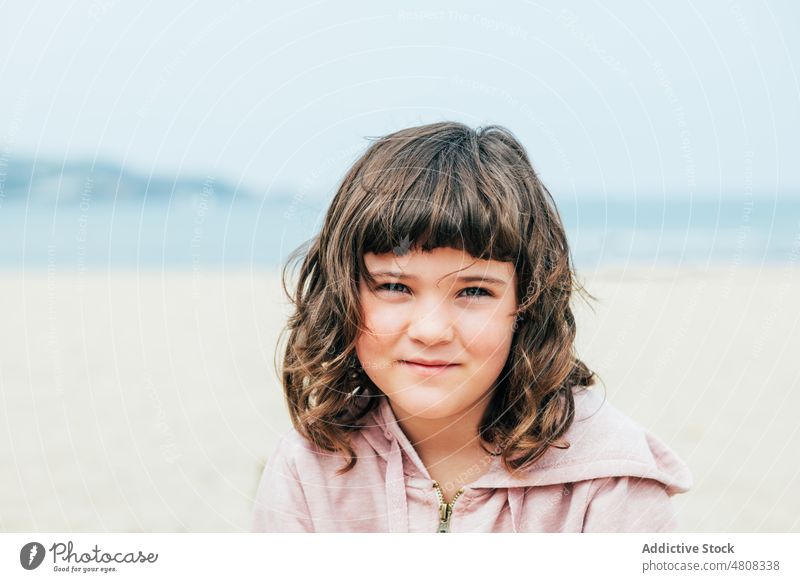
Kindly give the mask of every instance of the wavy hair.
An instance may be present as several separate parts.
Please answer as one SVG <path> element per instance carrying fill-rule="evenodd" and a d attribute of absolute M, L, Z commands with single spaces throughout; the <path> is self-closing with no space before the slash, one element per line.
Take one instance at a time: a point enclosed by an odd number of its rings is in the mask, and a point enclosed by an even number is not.
<path fill-rule="evenodd" d="M 576 325 L 569 303 L 574 290 L 595 299 L 576 282 L 565 231 L 553 198 L 537 176 L 522 145 L 508 129 L 495 125 L 474 129 L 458 122 L 442 122 L 404 129 L 375 140 L 347 173 L 328 208 L 320 233 L 291 254 L 282 274 L 283 288 L 294 308 L 280 339 L 288 333 L 280 374 L 294 429 L 323 450 L 342 454 L 347 461 L 339 473 L 350 471 L 357 461 L 349 436 L 363 426 L 361 421 L 377 404 L 382 392 L 369 378 L 356 357 L 355 344 L 362 323 L 359 294 L 360 276 L 373 283 L 364 261 L 364 253 L 402 253 L 410 247 L 424 251 L 445 247 L 465 251 L 474 258 L 513 262 L 517 275 L 518 316 L 508 360 L 497 380 L 480 425 L 480 437 L 495 448 L 510 472 L 527 468 L 551 446 L 568 448 L 562 437 L 574 420 L 573 389 L 595 383 L 595 375 L 574 353 Z M 290 292 L 287 277 L 292 264 L 302 262 L 297 281 Z"/>

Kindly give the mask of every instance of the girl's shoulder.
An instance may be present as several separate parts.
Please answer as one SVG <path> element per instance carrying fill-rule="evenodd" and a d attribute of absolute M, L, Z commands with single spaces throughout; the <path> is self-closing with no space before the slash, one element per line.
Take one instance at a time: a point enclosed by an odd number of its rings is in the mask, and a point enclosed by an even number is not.
<path fill-rule="evenodd" d="M 552 449 L 547 452 L 552 453 L 549 459 L 542 458 L 542 464 L 552 463 L 550 469 L 587 474 L 594 478 L 617 477 L 637 477 L 653 479 L 662 483 L 670 495 L 687 491 L 692 486 L 692 478 L 688 467 L 678 455 L 657 436 L 617 408 L 596 390 L 585 389 L 575 392 L 575 420 L 565 436 L 571 446 L 566 450 Z"/>
<path fill-rule="evenodd" d="M 563 437 L 570 445 L 566 449 L 552 447 L 530 467 L 513 477 L 498 466 L 497 470 L 481 479 L 480 483 L 495 486 L 534 486 L 559 484 L 598 479 L 629 477 L 655 480 L 662 484 L 669 495 L 686 492 L 692 486 L 692 478 L 689 469 L 682 459 L 659 438 L 611 404 L 603 395 L 592 389 L 582 389 L 575 392 L 575 413 L 573 423 Z"/>
<path fill-rule="evenodd" d="M 294 427 L 290 427 L 280 435 L 269 458 L 269 462 L 276 467 L 284 467 L 284 471 L 289 471 L 309 482 L 327 482 L 346 462 L 345 456 L 341 452 L 325 450 L 303 435 Z M 352 479 L 361 472 L 365 464 L 370 464 L 371 457 L 375 457 L 374 453 L 365 442 L 362 429 L 351 434 L 350 443 L 356 456 L 359 460 L 354 469 L 346 474 Z"/>
<path fill-rule="evenodd" d="M 310 440 L 304 436 L 294 427 L 293 426 L 281 433 L 275 446 L 273 451 L 272 458 L 294 466 L 306 464 L 310 462 L 318 463 L 320 459 L 325 457 L 326 452 L 321 449 Z"/>

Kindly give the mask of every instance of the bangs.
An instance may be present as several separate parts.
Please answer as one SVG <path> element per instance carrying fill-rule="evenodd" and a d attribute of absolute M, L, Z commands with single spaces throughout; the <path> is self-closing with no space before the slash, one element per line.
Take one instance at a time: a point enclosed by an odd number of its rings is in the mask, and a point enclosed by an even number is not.
<path fill-rule="evenodd" d="M 477 151 L 472 152 L 457 141 L 449 141 L 434 149 L 428 160 L 418 152 L 407 156 L 395 155 L 390 165 L 369 168 L 362 176 L 361 185 L 364 204 L 352 228 L 360 259 L 368 252 L 379 254 L 391 252 L 399 256 L 415 250 L 429 251 L 443 247 L 461 250 L 478 259 L 516 262 L 523 252 L 524 244 L 520 236 L 522 219 L 517 197 L 510 195 L 502 183 L 493 183 L 481 169 Z M 403 158 L 412 158 L 415 164 Z"/>

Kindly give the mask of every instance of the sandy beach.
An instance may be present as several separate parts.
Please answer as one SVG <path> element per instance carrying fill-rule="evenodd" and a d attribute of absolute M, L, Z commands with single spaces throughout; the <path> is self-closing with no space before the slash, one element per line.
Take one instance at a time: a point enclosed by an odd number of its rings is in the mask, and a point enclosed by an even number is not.
<path fill-rule="evenodd" d="M 0 529 L 7 531 L 211 532 L 248 530 L 253 497 L 262 467 L 278 436 L 290 427 L 272 358 L 287 311 L 276 272 L 250 270 L 67 272 L 42 270 L 0 273 L 0 407 L 0 461 L 4 468 L 0 490 Z M 667 443 L 688 463 L 696 479 L 692 492 L 675 497 L 682 530 L 696 532 L 800 532 L 800 461 L 800 431 L 796 412 L 800 404 L 800 378 L 795 365 L 800 350 L 799 269 L 792 264 L 767 267 L 732 265 L 710 269 L 622 267 L 579 273 L 586 286 L 599 300 L 591 309 L 577 300 L 578 350 L 583 360 L 601 376 L 608 399 Z"/>

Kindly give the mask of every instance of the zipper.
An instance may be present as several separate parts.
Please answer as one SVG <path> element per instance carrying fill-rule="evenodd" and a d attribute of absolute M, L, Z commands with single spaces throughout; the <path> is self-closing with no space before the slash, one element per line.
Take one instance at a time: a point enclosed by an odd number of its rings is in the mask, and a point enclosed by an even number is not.
<path fill-rule="evenodd" d="M 464 492 L 464 488 L 462 487 L 458 490 L 449 504 L 445 503 L 443 494 L 437 481 L 433 480 L 433 484 L 439 503 L 439 524 L 437 529 L 437 533 L 448 533 L 450 528 L 450 520 L 452 515 L 453 507 L 460 495 Z"/>

